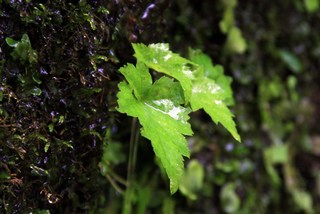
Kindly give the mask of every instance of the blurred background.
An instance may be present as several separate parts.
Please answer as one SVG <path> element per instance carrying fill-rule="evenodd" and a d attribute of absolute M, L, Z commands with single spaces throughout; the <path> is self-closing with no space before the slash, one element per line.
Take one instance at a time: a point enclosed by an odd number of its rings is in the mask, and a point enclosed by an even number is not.
<path fill-rule="evenodd" d="M 200 111 L 192 114 L 190 121 L 195 134 L 188 139 L 191 157 L 185 160 L 185 174 L 178 192 L 171 197 L 167 178 L 155 159 L 150 142 L 140 137 L 135 170 L 132 198 L 132 213 L 206 213 L 210 214 L 223 213 L 320 213 L 320 109 L 319 83 L 320 55 L 320 0 L 251 1 L 223 0 L 170 0 L 60 1 L 12 1 L 2 0 L 0 14 L 0 71 L 1 77 L 0 102 L 0 213 L 121 213 L 122 209 L 128 160 L 131 119 L 115 111 L 117 86 L 122 79 L 118 69 L 128 62 L 135 63 L 131 42 L 151 43 L 162 42 L 169 43 L 172 50 L 186 56 L 189 47 L 201 50 L 212 58 L 213 63 L 223 65 L 225 74 L 233 78 L 232 85 L 235 103 L 232 109 L 242 141 L 238 143 L 219 125 L 215 125 L 206 114 Z"/>

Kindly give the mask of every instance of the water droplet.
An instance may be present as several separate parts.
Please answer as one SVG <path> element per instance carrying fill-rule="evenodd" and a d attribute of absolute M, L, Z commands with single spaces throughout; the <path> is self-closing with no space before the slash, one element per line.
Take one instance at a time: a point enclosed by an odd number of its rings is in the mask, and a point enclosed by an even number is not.
<path fill-rule="evenodd" d="M 47 155 L 43 160 L 43 164 L 44 162 L 46 164 L 48 160 L 48 159 Z"/>
<path fill-rule="evenodd" d="M 60 103 L 64 104 L 66 107 L 67 104 L 65 100 L 66 99 L 60 99 Z"/>
<path fill-rule="evenodd" d="M 96 138 L 94 138 L 92 142 L 92 147 L 95 148 L 96 148 L 97 142 L 96 143 Z"/>
<path fill-rule="evenodd" d="M 182 119 L 181 116 L 185 110 L 181 107 L 176 107 L 172 101 L 167 99 L 163 99 L 159 100 L 156 100 L 152 102 L 159 108 L 155 108 L 155 107 L 150 105 L 146 103 L 149 106 L 158 111 L 160 111 L 165 114 L 169 115 L 171 117 L 176 120 L 180 120 Z"/>
<path fill-rule="evenodd" d="M 95 124 L 90 124 L 89 127 L 90 130 L 94 130 L 96 126 Z"/>
<path fill-rule="evenodd" d="M 214 100 L 215 104 L 220 105 L 222 104 L 222 101 L 220 100 L 215 100 L 215 102 Z"/>
<path fill-rule="evenodd" d="M 36 87 L 32 89 L 31 94 L 35 96 L 40 96 L 42 92 L 40 88 Z"/>
<path fill-rule="evenodd" d="M 150 4 L 146 9 L 144 12 L 142 17 L 140 18 L 142 19 L 146 19 L 148 16 L 151 9 L 155 7 L 155 4 Z"/>
<path fill-rule="evenodd" d="M 50 193 L 47 194 L 47 199 L 50 204 L 54 204 L 57 203 L 60 199 L 60 197 Z"/>
<path fill-rule="evenodd" d="M 164 58 L 164 61 L 166 61 L 170 58 L 171 58 L 172 55 L 171 54 L 167 54 Z"/>
<path fill-rule="evenodd" d="M 157 64 L 158 62 L 154 57 L 153 59 L 153 63 Z"/>
<path fill-rule="evenodd" d="M 182 68 L 182 72 L 189 78 L 192 79 L 194 79 L 194 77 L 192 72 L 188 67 L 184 65 Z"/>
<path fill-rule="evenodd" d="M 168 44 L 163 43 L 160 43 L 156 44 L 150 44 L 149 47 L 154 49 L 157 50 L 165 51 L 169 51 L 169 47 Z"/>

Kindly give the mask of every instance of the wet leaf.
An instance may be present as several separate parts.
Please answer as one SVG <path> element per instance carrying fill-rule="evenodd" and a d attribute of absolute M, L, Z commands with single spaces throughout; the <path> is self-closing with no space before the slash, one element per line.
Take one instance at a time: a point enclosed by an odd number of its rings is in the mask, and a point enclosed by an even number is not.
<path fill-rule="evenodd" d="M 43 82 L 39 79 L 38 75 L 35 74 L 37 73 L 33 73 L 32 76 L 33 81 L 38 84 L 41 84 Z"/>
<path fill-rule="evenodd" d="M 176 82 L 175 82 L 171 79 L 164 76 L 155 82 L 146 95 L 150 98 L 154 97 L 158 100 L 166 99 L 170 98 L 171 101 L 176 105 L 183 104 L 184 102 L 183 92 L 181 86 Z"/>
<path fill-rule="evenodd" d="M 16 60 L 20 60 L 22 64 L 27 63 L 25 62 L 33 63 L 37 62 L 38 58 L 37 53 L 36 51 L 32 49 L 31 44 L 29 38 L 27 34 L 23 34 L 21 41 L 16 41 L 11 38 L 6 38 L 6 42 L 9 46 L 14 48 L 15 49 L 11 52 L 11 56 Z"/>
<path fill-rule="evenodd" d="M 54 138 L 57 144 L 58 142 L 58 145 L 62 145 L 67 147 L 73 149 L 73 147 L 71 143 L 73 142 L 70 140 L 69 141 L 63 140 L 56 138 Z"/>
<path fill-rule="evenodd" d="M 241 140 L 236 128 L 236 125 L 233 119 L 233 115 L 229 109 L 223 101 L 225 98 L 225 94 L 222 88 L 212 80 L 206 77 L 202 77 L 193 82 L 192 96 L 190 100 L 191 106 L 194 112 L 195 111 L 203 108 L 205 112 L 209 114 L 212 119 L 215 123 L 221 123 L 232 135 L 236 140 L 240 142 Z"/>
<path fill-rule="evenodd" d="M 31 164 L 30 167 L 32 169 L 31 173 L 38 176 L 48 176 L 49 174 L 47 170 L 41 168 L 36 166 L 33 164 Z"/>
<path fill-rule="evenodd" d="M 125 113 L 133 117 L 137 117 L 142 127 L 141 132 L 142 136 L 146 137 L 151 141 L 155 154 L 160 160 L 166 171 L 170 180 L 170 190 L 172 194 L 177 191 L 180 182 L 183 175 L 183 156 L 189 157 L 189 152 L 184 135 L 192 135 L 192 131 L 189 122 L 188 124 L 189 115 L 188 117 L 189 109 L 178 106 L 168 99 L 162 99 L 158 100 L 155 98 L 150 97 L 149 100 L 141 101 L 138 100 L 133 96 L 131 87 L 123 81 L 119 85 L 120 92 L 118 94 L 118 102 L 119 106 L 118 111 Z"/>
<path fill-rule="evenodd" d="M 133 88 L 134 94 L 137 98 L 137 99 L 141 99 L 144 97 L 152 83 L 151 75 L 149 74 L 148 69 L 143 63 L 142 63 L 137 62 L 136 68 L 134 65 L 130 64 L 119 69 L 121 70 L 119 70 L 126 78 L 126 79 L 131 87 Z"/>
<path fill-rule="evenodd" d="M 218 85 L 224 90 L 220 92 L 225 94 L 222 95 L 225 96 L 224 101 L 226 104 L 230 105 L 234 104 L 233 94 L 231 86 L 232 78 L 225 75 L 224 76 L 224 71 L 222 66 L 218 65 L 213 65 L 211 58 L 207 55 L 198 50 L 189 49 L 189 54 L 190 60 L 191 60 L 199 65 L 199 69 L 203 70 L 205 76 L 209 78 L 210 79 L 215 80 L 217 85 Z"/>
<path fill-rule="evenodd" d="M 179 81 L 181 85 L 184 90 L 184 94 L 186 102 L 187 103 L 190 97 L 192 85 L 193 74 L 191 70 L 186 64 L 195 64 L 190 61 L 174 53 L 169 50 L 169 44 L 159 43 L 157 44 L 152 44 L 148 46 L 141 44 L 132 44 L 135 51 L 135 56 L 137 60 L 143 62 L 149 67 L 159 72 L 161 72 L 173 77 Z"/>
<path fill-rule="evenodd" d="M 42 92 L 40 88 L 36 87 L 35 87 L 31 90 L 31 94 L 35 96 L 40 96 Z"/>
<path fill-rule="evenodd" d="M 7 44 L 11 47 L 16 47 L 18 45 L 18 41 L 15 40 L 9 37 L 8 36 L 5 40 Z"/>
<path fill-rule="evenodd" d="M 164 168 L 170 180 L 170 189 L 171 193 L 177 192 L 183 173 L 183 156 L 189 157 L 189 151 L 185 136 L 194 134 L 188 122 L 190 111 L 189 105 L 190 103 L 193 111 L 203 108 L 211 117 L 215 123 L 220 122 L 233 136 L 236 140 L 240 141 L 240 137 L 237 132 L 232 114 L 226 105 L 225 100 L 232 99 L 230 84 L 230 80 L 224 77 L 222 68 L 218 66 L 213 67 L 210 59 L 204 54 L 194 54 L 193 56 L 199 64 L 188 60 L 178 55 L 171 52 L 167 44 L 160 43 L 147 46 L 140 44 L 133 44 L 137 61 L 137 65 L 128 64 L 118 70 L 126 77 L 126 81 L 122 81 L 118 86 L 120 90 L 118 94 L 118 111 L 139 119 L 140 124 L 142 125 L 141 134 L 151 141 L 154 151 Z M 153 83 L 148 67 L 174 78 L 163 76 Z M 221 79 L 221 87 L 211 78 Z M 187 64 L 192 65 L 192 71 Z"/>

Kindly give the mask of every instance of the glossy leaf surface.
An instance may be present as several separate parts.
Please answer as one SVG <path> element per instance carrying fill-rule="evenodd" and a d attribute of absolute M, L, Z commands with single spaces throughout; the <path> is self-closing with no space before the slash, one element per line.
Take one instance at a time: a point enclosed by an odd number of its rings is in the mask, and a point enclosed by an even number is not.
<path fill-rule="evenodd" d="M 194 64 L 192 62 L 174 53 L 169 50 L 169 44 L 160 43 L 156 44 L 152 44 L 148 46 L 141 44 L 132 44 L 135 51 L 135 57 L 140 61 L 144 63 L 149 67 L 157 71 L 173 77 L 179 81 L 181 85 L 184 90 L 184 95 L 187 103 L 189 100 L 191 93 L 192 85 L 193 73 L 191 69 L 188 65 Z"/>
<path fill-rule="evenodd" d="M 224 99 L 224 103 L 225 101 L 227 105 L 231 105 L 234 104 L 233 95 L 232 89 L 231 86 L 232 79 L 224 74 L 224 71 L 222 66 L 218 65 L 213 65 L 211 58 L 207 55 L 198 50 L 189 49 L 189 54 L 190 60 L 191 60 L 195 63 L 197 63 L 199 67 L 199 70 L 204 73 L 200 75 L 200 79 L 203 75 L 206 77 L 215 81 L 217 85 L 221 87 L 223 90 L 219 93 L 223 93 Z"/>
<path fill-rule="evenodd" d="M 200 109 L 204 109 L 205 112 L 210 115 L 210 116 L 215 123 L 221 123 L 232 135 L 237 141 L 241 141 L 240 137 L 237 131 L 235 122 L 234 122 L 232 113 L 224 102 L 223 100 L 226 98 L 223 89 L 217 84 L 212 80 L 206 77 L 203 77 L 194 82 L 193 86 L 192 95 L 190 101 L 191 106 L 194 112 Z"/>
<path fill-rule="evenodd" d="M 137 117 L 142 127 L 141 134 L 151 141 L 155 153 L 161 162 L 170 180 L 170 189 L 171 193 L 176 192 L 180 184 L 184 174 L 183 156 L 189 157 L 189 151 L 185 136 L 193 134 L 189 121 L 189 112 L 201 109 L 208 113 L 215 123 L 221 123 L 232 135 L 236 140 L 240 141 L 240 137 L 236 129 L 232 114 L 227 105 L 233 103 L 232 91 L 230 85 L 231 79 L 223 74 L 223 70 L 221 66 L 213 66 L 210 58 L 201 52 L 191 51 L 191 61 L 171 52 L 168 45 L 160 43 L 147 46 L 142 44 L 133 44 L 137 61 L 137 65 L 128 64 L 119 70 L 125 77 L 127 81 L 123 81 L 118 85 L 120 90 L 118 94 L 118 111 L 133 117 Z M 151 76 L 149 72 L 149 68 L 167 75 L 161 77 L 153 83 Z"/>
<path fill-rule="evenodd" d="M 119 111 L 133 117 L 137 117 L 142 126 L 141 131 L 142 136 L 146 137 L 151 141 L 155 154 L 160 160 L 166 171 L 170 180 L 170 189 L 171 193 L 176 192 L 179 186 L 180 181 L 183 175 L 183 156 L 189 157 L 189 151 L 186 140 L 184 135 L 192 135 L 192 131 L 189 123 L 188 122 L 190 109 L 184 107 L 179 105 L 184 99 L 181 99 L 182 91 L 179 84 L 166 77 L 163 77 L 150 86 L 149 95 L 139 99 L 133 95 L 133 91 L 136 91 L 141 94 L 141 91 L 135 87 L 131 86 L 130 82 L 139 81 L 138 79 L 132 80 L 131 78 L 128 84 L 122 81 L 119 85 L 120 92 L 118 94 Z M 123 73 L 129 73 L 135 69 L 131 66 L 119 70 Z M 168 88 L 163 87 L 163 84 L 171 86 L 171 90 L 167 90 Z M 143 74 L 138 76 L 143 78 Z"/>

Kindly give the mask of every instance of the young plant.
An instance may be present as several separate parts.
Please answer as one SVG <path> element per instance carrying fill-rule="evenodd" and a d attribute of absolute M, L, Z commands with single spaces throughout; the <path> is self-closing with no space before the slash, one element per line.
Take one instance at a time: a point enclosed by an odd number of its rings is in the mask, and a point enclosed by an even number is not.
<path fill-rule="evenodd" d="M 176 192 L 184 172 L 183 156 L 188 158 L 190 154 L 187 144 L 186 136 L 190 136 L 193 134 L 189 121 L 189 113 L 197 110 L 202 109 L 209 115 L 215 123 L 221 123 L 231 134 L 237 141 L 241 141 L 234 122 L 233 115 L 227 106 L 233 103 L 232 91 L 230 85 L 231 79 L 223 74 L 223 70 L 221 66 L 213 66 L 211 59 L 200 51 L 190 50 L 190 60 L 182 57 L 170 51 L 168 44 L 159 43 L 147 46 L 143 44 L 132 44 L 137 60 L 136 65 L 129 64 L 119 69 L 126 79 L 118 84 L 120 90 L 118 94 L 118 111 L 138 119 L 142 127 L 141 134 L 151 141 L 155 154 L 161 162 L 170 180 L 170 191 L 172 194 Z M 153 81 L 149 69 L 165 74 L 157 80 Z"/>
<path fill-rule="evenodd" d="M 17 41 L 9 37 L 6 38 L 6 42 L 9 46 L 14 48 L 15 49 L 11 52 L 11 56 L 14 58 L 12 59 L 19 60 L 22 64 L 29 63 L 35 63 L 38 61 L 38 57 L 37 52 L 33 49 L 32 49 L 30 40 L 27 34 L 23 34 L 23 35 L 20 41 Z"/>

